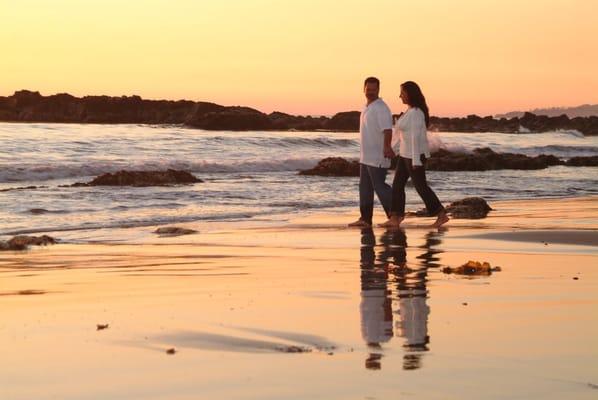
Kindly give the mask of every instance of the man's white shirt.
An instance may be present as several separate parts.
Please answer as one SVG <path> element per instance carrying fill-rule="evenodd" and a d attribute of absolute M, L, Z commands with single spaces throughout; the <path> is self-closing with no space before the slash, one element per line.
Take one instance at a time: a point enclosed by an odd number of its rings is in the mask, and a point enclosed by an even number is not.
<path fill-rule="evenodd" d="M 385 168 L 390 168 L 390 159 L 384 157 L 384 131 L 392 129 L 392 115 L 390 109 L 382 99 L 378 99 L 365 106 L 361 113 L 360 120 L 360 139 L 361 143 L 360 158 L 360 163 L 374 167 Z"/>

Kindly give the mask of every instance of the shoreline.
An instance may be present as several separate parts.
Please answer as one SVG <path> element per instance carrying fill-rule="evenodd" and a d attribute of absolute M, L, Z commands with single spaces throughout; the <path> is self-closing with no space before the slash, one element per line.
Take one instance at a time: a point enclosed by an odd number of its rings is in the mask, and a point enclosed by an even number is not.
<path fill-rule="evenodd" d="M 493 210 L 483 219 L 452 219 L 438 232 L 449 232 L 462 241 L 473 240 L 506 243 L 510 242 L 533 243 L 538 245 L 551 244 L 550 250 L 557 247 L 579 246 L 588 248 L 575 251 L 592 251 L 591 246 L 598 246 L 598 195 L 577 197 L 490 201 Z M 242 220 L 205 220 L 123 227 L 77 228 L 58 230 L 50 228 L 41 230 L 31 229 L 5 233 L 0 238 L 6 241 L 13 236 L 23 234 L 33 236 L 48 235 L 58 240 L 57 244 L 44 249 L 67 244 L 82 245 L 90 244 L 103 245 L 193 245 L 204 243 L 206 237 L 247 232 L 288 232 L 305 230 L 317 232 L 326 231 L 352 231 L 346 225 L 357 217 L 357 210 L 319 210 L 305 213 L 286 213 L 270 214 L 255 218 Z M 428 231 L 435 218 L 408 215 L 400 230 L 421 232 Z M 155 230 L 168 226 L 192 230 L 197 233 L 177 235 L 159 235 Z M 385 220 L 383 213 L 375 209 L 373 231 L 384 230 L 375 225 Z M 567 218 L 555 218 L 555 216 L 567 214 Z M 38 251 L 39 248 L 32 247 L 29 251 Z"/>

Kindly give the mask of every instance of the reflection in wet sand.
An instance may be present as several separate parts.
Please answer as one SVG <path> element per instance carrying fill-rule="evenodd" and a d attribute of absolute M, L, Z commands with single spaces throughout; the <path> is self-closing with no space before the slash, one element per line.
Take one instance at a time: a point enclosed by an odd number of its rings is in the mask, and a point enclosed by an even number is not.
<path fill-rule="evenodd" d="M 361 270 L 361 301 L 360 308 L 362 337 L 368 346 L 370 351 L 365 363 L 366 368 L 374 370 L 381 369 L 381 360 L 383 356 L 382 344 L 390 341 L 393 336 L 393 314 L 398 315 L 399 319 L 394 323 L 395 335 L 404 339 L 403 346 L 406 352 L 403 361 L 403 370 L 420 369 L 422 353 L 428 350 L 429 339 L 428 330 L 428 317 L 430 310 L 427 304 L 427 279 L 428 267 L 439 267 L 437 254 L 442 251 L 434 248 L 440 244 L 441 231 L 430 232 L 425 236 L 426 242 L 421 248 L 426 251 L 417 257 L 421 262 L 414 265 L 407 262 L 407 238 L 404 230 L 387 230 L 378 238 L 381 245 L 377 246 L 374 232 L 371 228 L 361 230 L 360 266 Z M 397 308 L 393 313 L 393 304 Z"/>

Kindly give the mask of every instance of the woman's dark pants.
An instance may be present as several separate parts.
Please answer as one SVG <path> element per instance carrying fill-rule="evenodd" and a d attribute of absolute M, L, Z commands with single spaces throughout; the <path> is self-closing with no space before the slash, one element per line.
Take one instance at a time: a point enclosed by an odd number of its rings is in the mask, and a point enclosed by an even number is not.
<path fill-rule="evenodd" d="M 425 170 L 426 158 L 422 153 L 421 160 L 423 165 L 416 168 L 412 167 L 412 159 L 400 157 L 397 158 L 397 163 L 392 188 L 392 201 L 391 212 L 399 216 L 404 216 L 405 212 L 405 204 L 406 200 L 405 191 L 405 186 L 410 176 L 417 192 L 424 202 L 429 216 L 435 216 L 444 209 L 434 191 L 429 187 L 426 179 Z"/>

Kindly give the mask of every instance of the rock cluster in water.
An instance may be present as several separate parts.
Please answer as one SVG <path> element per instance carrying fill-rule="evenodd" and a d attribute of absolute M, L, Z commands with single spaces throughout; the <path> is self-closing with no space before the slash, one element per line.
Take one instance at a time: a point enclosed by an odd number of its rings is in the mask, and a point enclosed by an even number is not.
<path fill-rule="evenodd" d="M 479 171 L 509 169 L 522 170 L 534 170 L 547 168 L 551 166 L 561 165 L 574 167 L 581 166 L 598 166 L 598 156 L 574 157 L 568 160 L 562 160 L 553 155 L 541 155 L 533 157 L 521 154 L 507 153 L 497 153 L 488 148 L 477 148 L 470 153 L 454 152 L 442 149 L 432 154 L 426 163 L 426 169 L 436 171 Z M 301 171 L 300 175 L 341 176 L 359 176 L 359 164 L 355 161 L 350 161 L 337 157 L 323 159 L 313 168 Z"/>
<path fill-rule="evenodd" d="M 299 174 L 302 175 L 335 176 L 359 176 L 360 167 L 358 161 L 349 161 L 341 157 L 328 157 L 318 162 L 316 166 L 310 169 L 300 171 Z"/>
<path fill-rule="evenodd" d="M 38 92 L 23 90 L 15 92 L 12 96 L 0 97 L 0 121 L 92 123 L 184 124 L 188 126 L 209 130 L 307 130 L 358 131 L 360 111 L 339 112 L 332 117 L 295 116 L 279 112 L 266 114 L 252 108 L 237 106 L 225 106 L 208 102 L 153 100 L 145 100 L 138 96 L 86 96 L 81 98 L 65 93 L 43 96 Z M 525 113 L 522 117 L 504 118 L 482 117 L 471 115 L 464 118 L 454 118 L 430 117 L 430 130 L 462 132 L 503 132 L 507 133 L 530 132 L 545 132 L 561 129 L 576 130 L 586 135 L 598 135 L 598 116 L 580 117 L 570 118 L 565 115 L 554 117 Z"/>
<path fill-rule="evenodd" d="M 163 171 L 128 171 L 124 170 L 113 173 L 106 173 L 94 178 L 91 182 L 85 183 L 76 183 L 70 186 L 74 187 L 87 186 L 134 186 L 138 187 L 155 186 L 165 186 L 181 184 L 188 184 L 199 183 L 204 182 L 189 172 L 170 169 Z"/>

